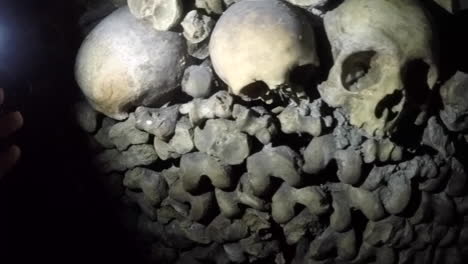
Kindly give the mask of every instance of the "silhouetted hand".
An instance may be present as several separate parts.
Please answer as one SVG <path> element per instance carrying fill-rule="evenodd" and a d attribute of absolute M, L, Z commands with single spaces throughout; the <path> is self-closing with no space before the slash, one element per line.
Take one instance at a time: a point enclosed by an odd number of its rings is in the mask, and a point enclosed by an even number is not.
<path fill-rule="evenodd" d="M 23 126 L 23 118 L 20 112 L 12 112 L 8 113 L 0 113 L 0 140 L 3 140 L 11 135 Z M 19 159 L 21 154 L 21 150 L 16 144 L 5 149 L 0 149 L 0 179 L 10 170 L 12 169 Z M 0 87 L 0 105 L 2 105 L 4 101 L 4 90 Z"/>

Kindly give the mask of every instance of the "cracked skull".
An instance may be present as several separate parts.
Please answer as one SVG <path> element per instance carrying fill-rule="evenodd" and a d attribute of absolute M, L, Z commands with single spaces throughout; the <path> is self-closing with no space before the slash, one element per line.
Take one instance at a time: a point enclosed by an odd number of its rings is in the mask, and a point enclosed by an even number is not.
<path fill-rule="evenodd" d="M 293 70 L 301 66 L 309 65 L 318 66 L 319 62 L 315 48 L 315 39 L 312 27 L 299 9 L 281 0 L 244 0 L 231 6 L 221 17 L 215 27 L 210 42 L 210 53 L 214 69 L 220 78 L 229 86 L 232 93 L 241 96 L 245 99 L 257 99 L 274 90 L 289 90 L 280 88 L 290 87 L 290 75 Z"/>
<path fill-rule="evenodd" d="M 417 0 L 348 0 L 334 10 L 326 14 L 324 20 L 326 32 L 332 47 L 332 53 L 335 61 L 327 80 L 319 86 L 319 91 L 324 101 L 332 107 L 342 107 L 349 115 L 351 124 L 362 129 L 371 136 L 380 138 L 393 132 L 399 118 L 409 102 L 409 95 L 421 96 L 417 90 L 417 85 L 423 85 L 427 91 L 431 90 L 435 84 L 438 77 L 438 70 L 434 48 L 433 31 L 429 19 Z M 417 78 L 412 73 L 412 67 L 419 63 L 425 67 L 421 84 L 416 84 L 412 81 L 405 80 Z"/>

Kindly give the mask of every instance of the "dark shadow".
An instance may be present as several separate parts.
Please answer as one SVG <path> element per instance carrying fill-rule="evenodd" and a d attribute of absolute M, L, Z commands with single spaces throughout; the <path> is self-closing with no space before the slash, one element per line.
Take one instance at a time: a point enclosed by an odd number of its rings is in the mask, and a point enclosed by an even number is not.
<path fill-rule="evenodd" d="M 91 165 L 91 154 L 86 147 L 85 139 L 79 129 L 75 126 L 71 109 L 72 102 L 76 101 L 79 90 L 74 83 L 73 70 L 74 59 L 80 40 L 80 34 L 77 29 L 77 7 L 73 5 L 74 1 L 51 0 L 47 1 L 24 0 L 20 1 L 1 0 L 0 5 L 0 24 L 6 23 L 14 34 L 12 42 L 7 43 L 8 47 L 3 47 L 11 52 L 9 59 L 0 61 L 16 82 L 13 86 L 5 87 L 8 98 L 19 101 L 12 102 L 12 108 L 22 108 L 25 123 L 24 127 L 18 135 L 17 142 L 22 149 L 22 158 L 16 169 L 0 182 L 0 262 L 5 263 L 87 263 L 91 262 L 114 263 L 141 263 L 135 243 L 119 224 L 118 218 L 109 204 L 104 188 L 99 183 L 96 171 Z"/>

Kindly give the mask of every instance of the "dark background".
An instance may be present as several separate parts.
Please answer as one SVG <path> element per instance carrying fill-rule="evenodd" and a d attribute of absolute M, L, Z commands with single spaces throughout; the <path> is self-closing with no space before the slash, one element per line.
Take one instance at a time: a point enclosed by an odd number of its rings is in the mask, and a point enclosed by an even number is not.
<path fill-rule="evenodd" d="M 90 163 L 90 154 L 87 150 L 81 134 L 74 124 L 73 117 L 70 113 L 72 102 L 76 100 L 79 91 L 73 79 L 73 67 L 75 55 L 81 39 L 77 21 L 82 9 L 75 1 L 63 0 L 0 0 L 0 24 L 9 29 L 10 36 L 7 41 L 0 41 L 0 71 L 8 79 L 4 81 L 9 105 L 21 108 L 25 119 L 25 126 L 15 139 L 23 149 L 23 157 L 17 168 L 0 183 L 0 263 L 22 263 L 29 261 L 52 263 L 94 263 L 100 261 L 107 263 L 137 263 L 138 259 L 132 240 L 128 238 L 117 223 L 116 216 L 106 204 L 106 200 Z M 448 77 L 456 68 L 468 71 L 468 44 L 463 37 L 468 35 L 466 12 L 452 17 L 436 6 L 429 6 L 440 27 L 441 53 L 442 66 Z"/>
<path fill-rule="evenodd" d="M 87 150 L 80 131 L 75 126 L 71 112 L 72 102 L 76 100 L 79 90 L 76 86 L 73 77 L 74 58 L 81 41 L 77 25 L 77 18 L 82 9 L 79 5 L 69 0 L 22 0 L 16 1 L 0 0 L 0 24 L 9 30 L 0 32 L 0 47 L 0 72 L 5 76 L 1 85 L 5 86 L 8 108 L 21 108 L 26 125 L 15 138 L 23 152 L 22 159 L 15 170 L 0 182 L 0 263 L 24 263 L 32 261 L 39 263 L 93 263 L 101 261 L 105 263 L 138 263 L 132 241 L 128 239 L 118 224 L 116 217 L 107 205 L 104 193 L 90 164 L 90 154 Z"/>

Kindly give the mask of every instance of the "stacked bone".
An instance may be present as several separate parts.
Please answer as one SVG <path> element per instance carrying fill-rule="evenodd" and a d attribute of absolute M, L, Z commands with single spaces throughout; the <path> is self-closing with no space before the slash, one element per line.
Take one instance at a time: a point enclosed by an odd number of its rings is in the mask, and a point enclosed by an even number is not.
<path fill-rule="evenodd" d="M 159 263 L 459 263 L 468 253 L 468 205 L 467 182 L 462 149 L 467 143 L 468 103 L 458 98 L 468 96 L 468 76 L 460 72 L 442 86 L 441 95 L 444 106 L 439 115 L 431 115 L 421 110 L 413 125 L 421 131 L 421 138 L 410 144 L 398 139 L 398 121 L 407 119 L 403 106 L 414 102 L 399 76 L 405 66 L 418 58 L 428 64 L 428 74 L 423 83 L 431 89 L 437 77 L 437 67 L 433 59 L 431 30 L 420 6 L 415 2 L 402 7 L 400 0 L 382 1 L 349 0 L 332 10 L 326 10 L 326 1 L 289 0 L 290 4 L 277 0 L 197 0 L 191 4 L 177 0 L 128 0 L 128 7 L 120 8 L 102 21 L 85 40 L 77 61 L 77 80 L 87 100 L 76 104 L 78 123 L 88 134 L 96 165 L 109 192 L 123 207 L 137 210 L 121 210 L 126 218 L 135 213 L 135 221 L 128 223 L 143 239 L 151 261 Z M 313 30 L 306 17 L 324 14 L 324 25 L 332 45 L 335 62 L 327 81 L 319 86 L 321 98 L 309 99 L 315 86 L 302 87 L 290 79 L 292 68 L 305 65 L 319 66 Z M 380 12 L 392 7 L 403 19 L 410 19 L 419 33 L 409 27 L 405 32 L 414 36 L 410 43 Z M 378 18 L 363 8 L 363 4 L 377 13 Z M 183 6 L 187 4 L 194 9 L 184 14 Z M 364 17 L 362 21 L 349 16 L 357 13 Z M 396 35 L 389 39 L 381 32 L 391 32 Z M 260 79 L 266 86 L 257 85 Z"/>

